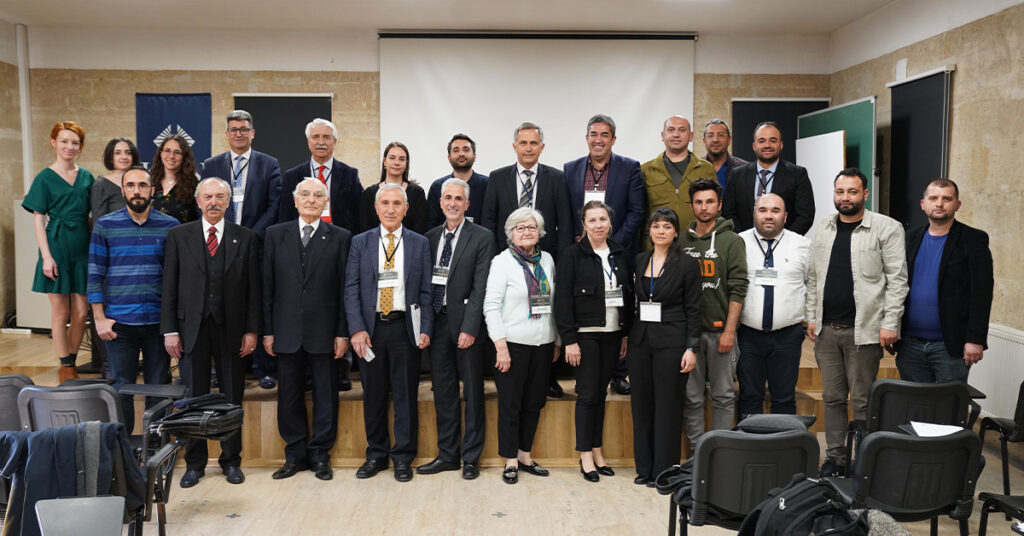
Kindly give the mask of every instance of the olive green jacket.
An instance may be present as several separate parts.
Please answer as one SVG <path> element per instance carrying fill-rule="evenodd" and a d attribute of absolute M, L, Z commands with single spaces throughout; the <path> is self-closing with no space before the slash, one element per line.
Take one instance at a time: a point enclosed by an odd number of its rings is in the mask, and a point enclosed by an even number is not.
<path fill-rule="evenodd" d="M 679 218 L 680 231 L 685 231 L 695 218 L 690 203 L 688 190 L 690 183 L 700 178 L 707 178 L 717 182 L 717 175 L 713 165 L 709 162 L 700 158 L 691 151 L 690 160 L 684 174 L 680 187 L 676 189 L 663 160 L 664 152 L 642 165 L 641 170 L 644 179 L 648 202 L 645 217 L 645 221 L 656 208 L 667 207 L 673 209 Z M 648 237 L 642 236 L 646 250 L 651 248 Z M 640 234 L 647 235 L 647 229 L 643 228 Z"/>

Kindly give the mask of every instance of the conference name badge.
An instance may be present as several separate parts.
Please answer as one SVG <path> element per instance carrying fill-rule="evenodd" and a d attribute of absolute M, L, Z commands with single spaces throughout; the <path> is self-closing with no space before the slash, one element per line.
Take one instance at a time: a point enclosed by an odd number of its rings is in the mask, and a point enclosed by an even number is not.
<path fill-rule="evenodd" d="M 584 192 L 584 204 L 594 201 L 604 202 L 605 198 L 605 192 L 601 191 L 593 190 L 588 190 Z"/>
<path fill-rule="evenodd" d="M 777 270 L 769 268 L 764 269 L 759 269 L 755 271 L 755 285 L 768 286 L 773 287 L 777 285 L 778 278 L 778 274 Z"/>
<path fill-rule="evenodd" d="M 440 266 L 434 266 L 432 270 L 432 278 L 431 282 L 432 284 L 445 286 L 447 284 L 447 280 L 449 276 L 449 268 Z"/>
<path fill-rule="evenodd" d="M 620 307 L 624 305 L 623 294 L 622 287 L 605 290 L 605 297 L 606 307 Z"/>
<path fill-rule="evenodd" d="M 661 302 L 640 302 L 640 320 L 646 322 L 661 322 Z"/>
<path fill-rule="evenodd" d="M 552 299 L 551 295 L 532 295 L 530 298 L 530 315 L 537 315 L 550 314 L 552 311 Z"/>
<path fill-rule="evenodd" d="M 392 270 L 390 271 L 383 271 L 378 273 L 378 288 L 394 288 L 398 286 L 399 282 L 399 276 L 397 271 Z"/>

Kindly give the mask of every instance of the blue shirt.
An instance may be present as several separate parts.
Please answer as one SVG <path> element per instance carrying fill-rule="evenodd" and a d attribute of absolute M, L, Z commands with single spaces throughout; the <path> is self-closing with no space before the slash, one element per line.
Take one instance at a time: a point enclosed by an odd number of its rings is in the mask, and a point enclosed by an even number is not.
<path fill-rule="evenodd" d="M 140 225 L 131 218 L 128 208 L 123 208 L 96 220 L 89 247 L 89 269 L 87 295 L 89 303 L 102 303 L 107 317 L 126 325 L 144 325 L 159 324 L 161 306 L 163 265 L 166 239 L 169 229 L 179 224 L 176 219 L 152 209 L 146 221 Z"/>
<path fill-rule="evenodd" d="M 723 197 L 726 188 L 728 175 L 728 162 L 725 162 L 719 169 L 716 173 L 718 181 L 722 187 Z"/>
<path fill-rule="evenodd" d="M 908 319 L 907 335 L 927 340 L 939 340 L 943 339 L 939 314 L 938 291 L 938 279 L 940 262 L 947 236 L 932 236 L 926 231 L 915 259 L 907 310 Z"/>

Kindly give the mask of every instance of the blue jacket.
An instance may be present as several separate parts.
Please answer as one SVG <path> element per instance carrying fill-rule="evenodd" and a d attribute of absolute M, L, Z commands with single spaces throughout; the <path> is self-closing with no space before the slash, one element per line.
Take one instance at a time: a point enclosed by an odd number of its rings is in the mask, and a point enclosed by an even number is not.
<path fill-rule="evenodd" d="M 241 225 L 252 230 L 262 239 L 266 228 L 277 221 L 278 210 L 281 187 L 281 172 L 278 160 L 266 154 L 253 150 L 247 171 Z M 201 178 L 216 177 L 226 180 L 230 185 L 233 181 L 233 153 L 229 151 L 211 157 L 204 161 Z M 229 203 L 226 217 L 228 221 L 235 222 L 234 203 Z"/>
<path fill-rule="evenodd" d="M 613 153 L 609 162 L 605 202 L 612 210 L 612 239 L 634 255 L 637 251 L 637 232 L 642 227 L 646 206 L 646 192 L 639 162 Z M 584 204 L 584 182 L 588 156 L 565 163 L 563 168 L 568 189 L 574 224 L 574 236 L 582 236 L 582 226 L 580 212 Z"/>

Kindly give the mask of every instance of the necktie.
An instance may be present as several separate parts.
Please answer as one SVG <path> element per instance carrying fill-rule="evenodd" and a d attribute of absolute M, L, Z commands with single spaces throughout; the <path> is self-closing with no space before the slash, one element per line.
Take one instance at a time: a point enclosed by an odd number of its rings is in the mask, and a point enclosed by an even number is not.
<path fill-rule="evenodd" d="M 241 181 L 241 177 L 245 162 L 245 157 L 239 154 L 236 158 L 236 163 L 233 172 L 232 188 L 236 191 L 242 187 Z M 236 201 L 233 201 L 234 215 L 234 219 L 235 223 L 239 223 L 241 220 L 240 207 L 240 202 Z"/>
<path fill-rule="evenodd" d="M 212 226 L 209 228 L 207 241 L 206 243 L 208 251 L 211 257 L 214 256 L 218 248 L 217 228 Z"/>
<path fill-rule="evenodd" d="M 769 184 L 768 176 L 771 170 L 765 169 L 760 170 L 760 175 L 757 193 L 756 197 L 758 198 L 764 195 L 767 188 L 768 182 Z"/>
<path fill-rule="evenodd" d="M 768 332 L 772 331 L 774 299 L 774 286 L 764 286 L 764 305 L 762 321 L 762 327 L 763 331 Z M 773 258 L 772 243 L 775 239 L 768 239 L 764 239 L 767 245 L 767 255 L 765 259 L 765 268 L 769 268 L 773 267 Z"/>
<path fill-rule="evenodd" d="M 443 267 L 448 267 L 450 263 L 452 255 L 452 242 L 454 238 L 454 233 L 445 232 L 445 244 L 442 250 L 440 265 Z M 446 285 L 433 285 L 433 295 L 432 304 L 436 313 L 440 313 L 443 306 L 446 289 Z"/>
<path fill-rule="evenodd" d="M 531 206 L 531 203 L 533 195 L 533 186 L 532 179 L 533 171 L 529 170 L 524 170 L 523 174 L 526 178 L 522 185 L 522 193 L 519 200 L 519 207 L 524 207 Z"/>
<path fill-rule="evenodd" d="M 380 305 L 381 313 L 387 315 L 391 313 L 393 308 L 393 288 L 389 287 L 387 288 L 382 288 L 380 292 Z M 386 250 L 385 270 L 390 271 L 394 269 L 395 242 L 393 233 L 387 233 L 388 242 Z"/>
<path fill-rule="evenodd" d="M 317 169 L 318 169 L 318 173 L 317 178 L 319 180 L 323 183 L 326 184 L 326 178 L 324 175 L 324 171 L 327 167 L 324 165 L 319 165 Z"/>
<path fill-rule="evenodd" d="M 303 249 L 308 245 L 308 243 L 311 238 L 313 231 L 313 227 L 307 224 L 303 228 L 303 233 L 301 239 Z"/>

